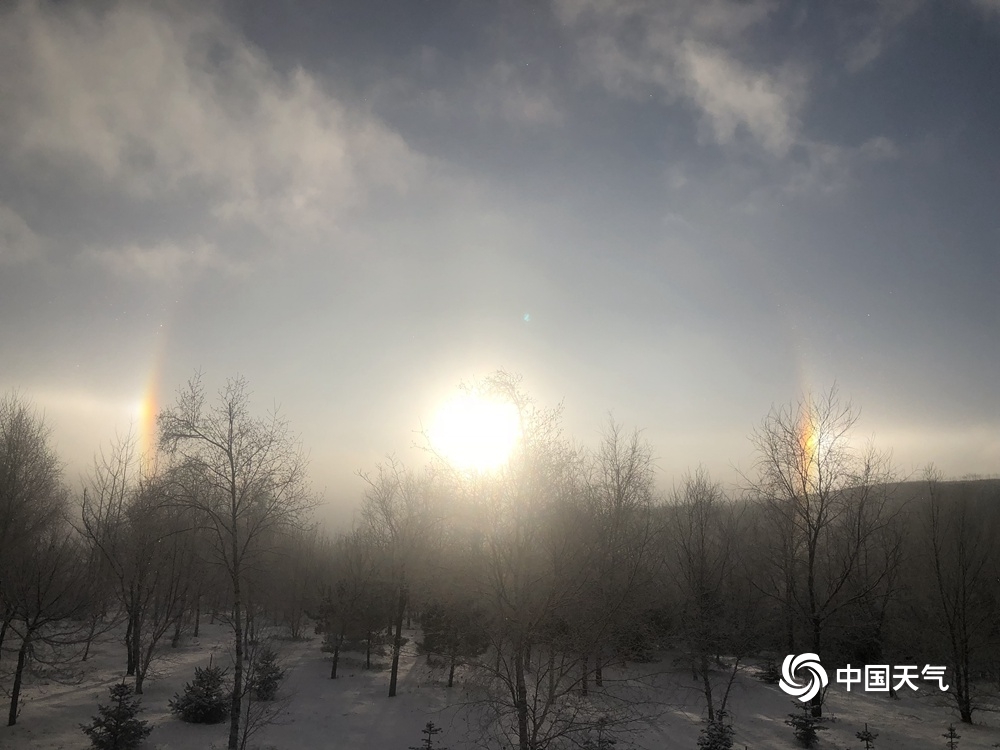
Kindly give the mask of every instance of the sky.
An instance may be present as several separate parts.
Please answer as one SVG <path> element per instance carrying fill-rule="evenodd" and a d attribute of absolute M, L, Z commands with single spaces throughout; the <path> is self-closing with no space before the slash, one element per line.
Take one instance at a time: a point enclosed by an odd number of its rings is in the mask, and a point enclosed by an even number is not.
<path fill-rule="evenodd" d="M 530 2 L 233 0 L 229 2 L 6 2 L 0 13 L 0 393 L 15 389 L 43 409 L 71 482 L 86 472 L 95 452 L 132 425 L 142 433 L 197 370 L 212 391 L 236 373 L 248 378 L 259 413 L 278 405 L 309 452 L 312 484 L 333 512 L 348 514 L 364 488 L 356 474 L 392 453 L 414 467 L 426 460 L 419 433 L 458 386 L 502 369 L 522 375 L 524 388 L 542 407 L 562 404 L 564 432 L 582 445 L 595 445 L 608 418 L 645 431 L 666 489 L 699 463 L 723 483 L 737 483 L 753 462 L 748 435 L 772 407 L 836 385 L 861 411 L 857 434 L 891 450 L 899 476 L 916 476 L 931 461 L 948 477 L 1000 472 L 1000 96 L 1000 3 L 995 0 L 824 2 L 761 0 L 558 0 Z"/>

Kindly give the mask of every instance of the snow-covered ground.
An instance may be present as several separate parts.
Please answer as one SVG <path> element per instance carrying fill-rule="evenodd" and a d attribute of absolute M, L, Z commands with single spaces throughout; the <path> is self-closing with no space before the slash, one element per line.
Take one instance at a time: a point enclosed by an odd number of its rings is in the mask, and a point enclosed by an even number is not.
<path fill-rule="evenodd" d="M 355 653 L 343 656 L 337 681 L 329 679 L 330 655 L 321 651 L 319 635 L 303 641 L 277 641 L 288 675 L 281 692 L 288 700 L 285 716 L 252 740 L 252 746 L 280 750 L 340 748 L 347 750 L 402 750 L 420 744 L 422 727 L 430 720 L 445 730 L 434 741 L 453 750 L 481 747 L 470 727 L 469 712 L 460 709 L 470 695 L 459 675 L 455 688 L 444 688 L 445 670 L 432 668 L 411 647 L 418 633 L 406 632 L 410 640 L 401 659 L 398 696 L 387 699 L 388 671 L 382 657 L 379 670 L 366 671 Z M 835 684 L 827 696 L 826 713 L 830 720 L 818 746 L 826 750 L 864 747 L 855 735 L 866 723 L 879 734 L 875 748 L 911 750 L 947 747 L 943 736 L 950 722 L 956 722 L 960 750 L 985 750 L 1000 742 L 1000 714 L 978 714 L 976 726 L 961 725 L 936 691 L 902 692 L 899 700 L 863 693 L 846 693 Z M 120 642 L 109 640 L 97 644 L 90 659 L 80 667 L 75 684 L 30 676 L 17 726 L 0 728 L 0 748 L 7 750 L 87 749 L 90 743 L 78 727 L 95 714 L 99 702 L 108 702 L 108 687 L 121 679 L 123 652 Z M 227 632 L 221 625 L 206 625 L 199 639 L 187 639 L 176 649 L 166 647 L 146 685 L 143 716 L 155 727 L 146 745 L 150 750 L 202 750 L 226 746 L 228 723 L 211 726 L 185 724 L 168 713 L 168 700 L 193 678 L 195 666 L 206 666 L 213 655 L 217 663 L 228 663 Z M 703 702 L 689 671 L 664 665 L 641 665 L 646 672 L 664 670 L 655 679 L 652 694 L 661 708 L 659 716 L 646 722 L 634 735 L 620 739 L 616 750 L 624 750 L 632 743 L 643 750 L 695 749 L 703 712 Z M 791 699 L 775 687 L 741 674 L 730 698 L 738 748 L 797 748 L 785 718 L 794 708 Z"/>

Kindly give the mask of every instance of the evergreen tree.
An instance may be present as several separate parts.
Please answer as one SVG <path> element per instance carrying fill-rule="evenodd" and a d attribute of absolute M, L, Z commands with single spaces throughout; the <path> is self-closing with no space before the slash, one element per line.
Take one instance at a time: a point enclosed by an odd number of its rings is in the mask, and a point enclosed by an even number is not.
<path fill-rule="evenodd" d="M 224 689 L 225 670 L 211 665 L 204 669 L 196 667 L 194 681 L 186 685 L 182 696 L 175 695 L 169 702 L 170 710 L 186 722 L 212 724 L 224 721 L 229 714 L 228 705 L 229 697 Z"/>
<path fill-rule="evenodd" d="M 409 746 L 409 750 L 435 750 L 433 743 L 433 737 L 441 732 L 441 728 L 435 726 L 433 722 L 428 722 L 425 727 L 421 732 L 425 736 L 420 746 Z M 445 747 L 437 747 L 436 750 L 449 750 Z"/>
<path fill-rule="evenodd" d="M 701 731 L 698 741 L 698 747 L 704 750 L 730 750 L 733 746 L 733 735 L 734 731 L 732 725 L 726 721 L 727 712 L 719 711 L 714 720 L 709 722 Z"/>
<path fill-rule="evenodd" d="M 284 678 L 285 670 L 279 667 L 277 661 L 277 654 L 269 647 L 264 647 L 257 655 L 253 665 L 250 681 L 250 688 L 253 692 L 254 700 L 269 701 L 274 699 L 280 682 Z"/>
<path fill-rule="evenodd" d="M 874 742 L 879 733 L 870 731 L 866 722 L 864 730 L 856 733 L 856 737 L 865 743 L 865 750 L 872 750 L 874 747 Z"/>
<path fill-rule="evenodd" d="M 962 736 L 957 733 L 954 724 L 950 724 L 947 733 L 942 736 L 948 740 L 947 745 L 949 750 L 955 750 L 958 746 L 958 739 Z"/>
<path fill-rule="evenodd" d="M 827 729 L 822 725 L 823 719 L 812 715 L 809 704 L 798 704 L 794 704 L 802 710 L 801 714 L 790 714 L 785 723 L 793 728 L 793 733 L 803 748 L 814 748 L 818 740 L 818 732 Z"/>
<path fill-rule="evenodd" d="M 123 682 L 110 688 L 112 704 L 98 706 L 99 716 L 94 717 L 91 725 L 80 725 L 84 733 L 88 735 L 94 748 L 98 750 L 133 750 L 153 731 L 146 721 L 139 719 L 137 715 L 142 710 L 140 698 L 133 696 L 131 688 Z"/>
<path fill-rule="evenodd" d="M 489 644 L 485 618 L 483 611 L 466 600 L 453 599 L 447 602 L 433 601 L 428 604 L 421 618 L 421 624 L 424 636 L 422 647 L 426 652 L 446 655 L 449 660 L 448 688 L 453 686 L 456 667 L 461 657 L 475 657 L 485 652 Z"/>

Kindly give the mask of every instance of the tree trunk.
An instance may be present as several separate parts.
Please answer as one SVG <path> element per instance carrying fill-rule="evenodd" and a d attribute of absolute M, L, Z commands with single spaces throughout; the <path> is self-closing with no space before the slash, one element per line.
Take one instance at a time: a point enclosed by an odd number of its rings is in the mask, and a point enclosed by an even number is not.
<path fill-rule="evenodd" d="M 193 638 L 198 638 L 200 629 L 200 603 L 201 595 L 200 593 L 196 596 L 195 605 L 195 612 L 193 634 Z"/>
<path fill-rule="evenodd" d="M 401 633 L 407 596 L 405 584 L 400 586 L 399 593 L 399 598 L 395 622 L 395 631 L 393 641 L 393 649 L 390 682 L 388 697 L 395 697 L 397 685 L 399 655 L 401 646 Z"/>
<path fill-rule="evenodd" d="M 339 660 L 339 654 L 344 636 L 343 631 L 337 636 L 335 643 L 330 678 L 335 680 L 337 677 L 337 671 Z"/>
<path fill-rule="evenodd" d="M 228 741 L 228 750 L 238 750 L 239 742 L 240 719 L 242 704 L 242 693 L 243 661 L 244 655 L 242 609 L 237 576 L 234 582 L 234 595 L 233 616 L 232 620 L 234 632 L 234 661 L 233 684 L 230 713 L 230 729 Z"/>
<path fill-rule="evenodd" d="M 140 670 L 141 662 L 141 624 L 137 616 L 136 622 L 133 628 L 131 648 L 132 652 L 131 658 L 132 666 L 132 674 L 137 675 Z"/>
<path fill-rule="evenodd" d="M 6 616 L 0 625 L 0 659 L 2 659 L 2 646 L 5 639 L 6 633 L 8 629 L 10 621 Z"/>
<path fill-rule="evenodd" d="M 369 631 L 366 638 L 366 654 L 365 669 L 370 671 L 371 667 L 371 663 L 372 641 L 373 633 Z"/>
<path fill-rule="evenodd" d="M 584 654 L 582 661 L 581 695 L 586 696 L 589 694 L 588 680 L 589 672 L 589 658 Z"/>
<path fill-rule="evenodd" d="M 598 646 L 595 653 L 595 685 L 598 687 L 603 687 L 602 656 L 600 647 Z"/>
<path fill-rule="evenodd" d="M 251 602 L 245 606 L 246 614 L 246 626 L 244 629 L 244 652 L 250 652 L 251 641 L 255 639 L 255 616 L 254 611 L 255 605 Z"/>
<path fill-rule="evenodd" d="M 178 616 L 175 624 L 175 628 L 172 636 L 171 643 L 171 648 L 177 648 L 179 645 L 181 633 L 182 617 Z"/>
<path fill-rule="evenodd" d="M 822 621 L 817 617 L 812 617 L 813 641 L 813 653 L 820 654 Z M 823 691 L 819 691 L 810 701 L 811 713 L 814 718 L 822 718 L 822 707 Z"/>
<path fill-rule="evenodd" d="M 126 676 L 134 676 L 136 667 L 135 660 L 135 651 L 133 646 L 136 616 L 131 611 L 129 614 L 127 627 L 125 635 L 125 641 L 127 653 L 127 667 Z"/>
<path fill-rule="evenodd" d="M 528 731 L 528 709 L 527 692 L 525 679 L 524 650 L 521 643 L 515 643 L 514 663 L 515 671 L 515 685 L 516 707 L 518 723 L 519 750 L 531 750 Z"/>
<path fill-rule="evenodd" d="M 449 688 L 453 687 L 457 658 L 457 650 L 453 650 L 451 656 L 449 674 L 447 685 L 448 689 Z"/>
<path fill-rule="evenodd" d="M 954 688 L 960 715 L 961 723 L 972 724 L 972 718 L 973 710 L 967 666 L 963 665 L 955 669 L 955 673 L 954 680 L 955 684 Z"/>
<path fill-rule="evenodd" d="M 555 647 L 551 643 L 549 647 L 548 660 L 548 704 L 553 706 L 555 699 L 556 678 L 555 673 Z"/>
<path fill-rule="evenodd" d="M 23 674 L 27 656 L 27 652 L 30 645 L 31 632 L 27 630 L 18 653 L 17 664 L 12 689 L 10 706 L 8 720 L 8 726 L 15 726 L 18 712 L 18 706 Z"/>
<path fill-rule="evenodd" d="M 788 653 L 793 654 L 797 653 L 795 639 L 795 616 L 792 584 L 786 579 L 783 607 L 785 616 L 786 637 Z"/>
<path fill-rule="evenodd" d="M 708 710 L 708 718 L 709 722 L 715 721 L 715 715 L 711 681 L 709 672 L 708 655 L 702 652 L 700 659 L 701 676 L 703 683 L 703 690 L 705 697 Z"/>
<path fill-rule="evenodd" d="M 99 621 L 103 619 L 103 612 L 100 616 L 96 615 L 92 617 L 85 644 L 85 649 L 81 659 L 82 662 L 86 662 L 89 656 L 89 652 L 93 642 Z M 3 632 L 0 630 L 0 647 L 2 647 L 3 636 Z"/>

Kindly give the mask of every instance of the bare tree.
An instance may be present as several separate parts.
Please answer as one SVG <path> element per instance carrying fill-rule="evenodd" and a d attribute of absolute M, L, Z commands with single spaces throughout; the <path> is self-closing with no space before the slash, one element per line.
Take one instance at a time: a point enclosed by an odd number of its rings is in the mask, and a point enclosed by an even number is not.
<path fill-rule="evenodd" d="M 114 442 L 108 454 L 101 452 L 95 459 L 95 466 L 85 490 L 81 509 L 83 534 L 103 560 L 105 569 L 114 582 L 115 592 L 126 618 L 127 675 L 135 675 L 135 693 L 140 694 L 160 640 L 170 628 L 179 626 L 188 592 L 193 587 L 194 519 L 184 509 L 167 504 L 163 477 L 158 476 L 154 461 L 138 454 L 136 437 L 130 433 Z"/>
<path fill-rule="evenodd" d="M 237 750 L 240 740 L 240 716 L 244 692 L 245 594 L 248 584 L 247 575 L 258 558 L 266 552 L 264 540 L 274 528 L 300 525 L 312 504 L 306 485 L 306 461 L 297 439 L 291 433 L 287 421 L 275 411 L 264 418 L 254 417 L 250 409 L 250 394 L 246 381 L 241 376 L 227 380 L 213 405 L 208 403 L 199 373 L 179 392 L 175 406 L 159 414 L 160 447 L 174 460 L 169 473 L 174 502 L 197 511 L 211 537 L 216 561 L 223 566 L 229 580 L 232 607 L 229 621 L 234 637 L 234 680 L 230 716 L 229 750 Z"/>
<path fill-rule="evenodd" d="M 86 629 L 80 619 L 90 609 L 89 592 L 92 570 L 66 518 L 67 493 L 61 482 L 61 465 L 50 443 L 50 430 L 43 417 L 26 399 L 13 392 L 0 399 L 0 617 L 0 646 L 11 633 L 18 639 L 17 659 L 10 696 L 8 724 L 15 725 L 25 669 L 43 644 L 57 651 L 80 644 Z"/>
<path fill-rule="evenodd" d="M 407 471 L 395 458 L 390 457 L 386 463 L 379 464 L 374 475 L 359 471 L 359 475 L 368 485 L 361 511 L 363 522 L 368 531 L 368 538 L 382 551 L 386 561 L 385 568 L 396 597 L 392 622 L 393 630 L 392 659 L 388 697 L 395 697 L 397 690 L 398 665 L 401 645 L 403 621 L 410 595 L 408 574 L 416 562 L 416 556 L 427 537 L 432 519 L 428 511 L 429 483 L 428 478 L 420 478 Z"/>
<path fill-rule="evenodd" d="M 268 726 L 281 723 L 281 718 L 287 711 L 293 696 L 279 693 L 279 689 L 287 671 L 280 667 L 279 655 L 272 639 L 267 637 L 264 632 L 257 630 L 255 625 L 249 625 L 250 634 L 245 655 L 247 667 L 246 671 L 239 743 L 239 750 L 248 750 L 250 741 Z"/>
<path fill-rule="evenodd" d="M 316 610 L 318 600 L 316 595 L 319 572 L 320 540 L 316 527 L 276 532 L 272 544 L 275 552 L 270 563 L 260 575 L 266 580 L 266 602 L 273 622 L 287 626 L 289 637 L 296 640 L 302 637 L 307 612 Z"/>
<path fill-rule="evenodd" d="M 854 600 L 852 605 L 844 609 L 842 615 L 849 622 L 847 644 L 851 656 L 861 662 L 871 664 L 884 664 L 890 652 L 899 652 L 896 612 L 900 606 L 903 592 L 903 567 L 905 552 L 905 540 L 909 530 L 904 514 L 907 505 L 894 496 L 891 501 L 895 505 L 888 515 L 888 522 L 880 526 L 866 541 L 859 553 L 857 567 L 849 588 L 848 597 Z M 894 687 L 890 684 L 890 695 L 896 696 Z"/>
<path fill-rule="evenodd" d="M 61 483 L 61 464 L 50 444 L 50 428 L 43 417 L 29 401 L 15 391 L 0 397 L 0 650 L 15 615 L 12 571 L 19 558 L 27 554 L 37 545 L 39 535 L 48 528 L 53 518 L 61 512 L 65 496 Z"/>
<path fill-rule="evenodd" d="M 10 627 L 20 641 L 8 713 L 8 726 L 14 726 L 18 716 L 20 693 L 25 669 L 40 643 L 56 648 L 77 646 L 85 640 L 86 627 L 79 619 L 90 606 L 88 591 L 90 576 L 86 566 L 86 555 L 75 533 L 62 516 L 56 518 L 47 528 L 33 539 L 33 546 L 15 559 L 8 571 L 12 581 L 9 592 L 14 614 Z"/>
<path fill-rule="evenodd" d="M 479 584 L 486 605 L 493 653 L 479 663 L 473 679 L 483 698 L 476 703 L 486 721 L 485 730 L 520 750 L 539 750 L 583 743 L 593 732 L 621 729 L 636 712 L 635 696 L 624 697 L 627 691 L 590 687 L 598 638 L 606 634 L 605 603 L 593 578 L 598 572 L 599 551 L 618 547 L 612 538 L 604 538 L 610 545 L 601 549 L 595 529 L 595 498 L 587 481 L 583 455 L 562 436 L 559 409 L 539 409 L 521 389 L 519 377 L 500 371 L 477 385 L 481 392 L 514 405 L 520 418 L 520 438 L 507 464 L 492 472 L 469 478 L 468 498 L 479 508 L 481 554 L 485 557 Z M 619 515 L 625 529 L 628 513 Z M 627 505 L 627 497 L 617 498 Z"/>
<path fill-rule="evenodd" d="M 928 607 L 935 626 L 944 637 L 945 651 L 952 670 L 949 689 L 964 723 L 972 723 L 973 712 L 980 707 L 973 674 L 988 643 L 1000 611 L 996 596 L 1000 562 L 997 558 L 996 540 L 1000 532 L 1000 517 L 993 498 L 971 496 L 962 487 L 952 488 L 953 496 L 946 497 L 940 486 L 939 475 L 930 468 L 926 476 L 928 500 L 925 533 L 930 546 L 930 561 L 936 606 Z"/>
<path fill-rule="evenodd" d="M 708 721 L 713 722 L 725 715 L 730 691 L 743 659 L 753 650 L 757 642 L 760 596 L 745 577 L 745 567 L 739 543 L 742 531 L 740 509 L 728 501 L 720 485 L 712 481 L 706 470 L 700 468 L 684 478 L 682 487 L 674 492 L 673 502 L 669 509 L 669 527 L 665 547 L 669 554 L 668 566 L 678 591 L 680 608 L 680 636 L 691 660 L 693 672 L 699 680 L 706 704 Z M 727 663 L 722 662 L 722 656 L 731 660 Z"/>
<path fill-rule="evenodd" d="M 651 583 L 653 568 L 650 564 L 653 533 L 651 513 L 655 482 L 652 449 L 637 429 L 627 433 L 621 425 L 609 418 L 597 450 L 593 457 L 589 480 L 592 557 L 589 599 L 594 646 L 593 663 L 595 684 L 599 687 L 603 684 L 603 666 L 607 653 L 606 644 L 610 637 L 638 616 L 639 594 Z"/>
<path fill-rule="evenodd" d="M 319 607 L 320 625 L 325 635 L 324 649 L 333 652 L 330 679 L 336 679 L 342 647 L 348 635 L 360 637 L 366 641 L 366 669 L 371 667 L 371 652 L 377 632 L 384 629 L 386 621 L 394 617 L 389 612 L 394 610 L 393 593 L 384 574 L 382 560 L 367 528 L 362 527 L 338 539 L 329 551 L 330 568 L 324 576 L 322 600 Z"/>
<path fill-rule="evenodd" d="M 792 637 L 796 619 L 804 619 L 810 650 L 820 654 L 825 628 L 836 613 L 881 583 L 889 570 L 869 571 L 874 575 L 860 587 L 852 587 L 862 554 L 893 517 L 887 501 L 892 474 L 889 456 L 876 450 L 871 444 L 859 449 L 852 442 L 852 433 L 860 414 L 849 402 L 841 400 L 836 386 L 821 396 L 808 395 L 796 403 L 772 410 L 750 437 L 756 451 L 755 475 L 750 481 L 750 491 L 763 505 L 774 530 L 778 531 L 777 549 L 770 561 L 778 568 L 772 579 L 778 586 L 767 591 L 783 605 Z M 817 695 L 812 704 L 813 716 L 822 716 L 822 697 Z"/>

